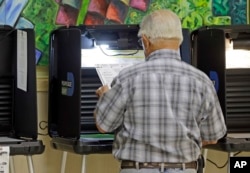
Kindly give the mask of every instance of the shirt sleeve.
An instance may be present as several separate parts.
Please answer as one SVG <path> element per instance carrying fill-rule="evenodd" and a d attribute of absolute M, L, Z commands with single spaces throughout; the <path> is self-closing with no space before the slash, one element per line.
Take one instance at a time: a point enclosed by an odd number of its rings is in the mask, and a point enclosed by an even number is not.
<path fill-rule="evenodd" d="M 204 117 L 201 123 L 200 130 L 201 128 L 201 136 L 202 140 L 208 141 L 217 140 L 225 136 L 227 130 L 225 122 L 225 119 L 219 102 L 218 97 L 214 88 L 212 87 L 208 88 L 207 89 L 206 98 L 204 99 L 203 108 L 204 106 L 203 117 Z"/>
<path fill-rule="evenodd" d="M 112 85 L 112 88 L 101 97 L 97 103 L 96 108 L 96 121 L 97 125 L 107 132 L 112 132 L 121 126 L 121 125 L 123 121 L 123 116 L 125 109 L 125 102 L 124 100 L 122 90 L 123 92 L 122 85 L 117 81 L 116 83 Z"/>

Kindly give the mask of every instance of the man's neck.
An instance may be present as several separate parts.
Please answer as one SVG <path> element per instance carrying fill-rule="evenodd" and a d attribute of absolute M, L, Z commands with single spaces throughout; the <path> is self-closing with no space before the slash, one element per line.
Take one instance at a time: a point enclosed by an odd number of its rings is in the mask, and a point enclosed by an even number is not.
<path fill-rule="evenodd" d="M 154 51 L 156 50 L 163 49 L 167 49 L 178 50 L 179 48 L 179 41 L 174 39 L 156 39 L 158 40 L 153 40 L 150 46 L 150 50 Z"/>

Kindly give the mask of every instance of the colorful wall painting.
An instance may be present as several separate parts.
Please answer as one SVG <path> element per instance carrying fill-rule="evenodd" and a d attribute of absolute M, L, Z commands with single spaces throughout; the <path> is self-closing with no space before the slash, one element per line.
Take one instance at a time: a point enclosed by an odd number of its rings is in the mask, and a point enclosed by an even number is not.
<path fill-rule="evenodd" d="M 245 0 L 168 0 L 0 0 L 0 25 L 9 25 L 15 28 L 34 28 L 36 35 L 36 57 L 38 65 L 48 65 L 49 61 L 49 36 L 51 31 L 61 26 L 72 26 L 84 24 L 139 24 L 143 16 L 157 9 L 170 9 L 176 13 L 180 17 L 183 27 L 193 30 L 204 25 L 230 25 L 247 24 L 249 17 L 249 2 Z"/>

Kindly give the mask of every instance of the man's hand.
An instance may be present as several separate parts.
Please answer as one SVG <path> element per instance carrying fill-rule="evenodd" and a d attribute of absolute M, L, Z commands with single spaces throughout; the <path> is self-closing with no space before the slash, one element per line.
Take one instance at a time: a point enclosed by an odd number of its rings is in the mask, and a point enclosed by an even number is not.
<path fill-rule="evenodd" d="M 102 97 L 103 94 L 109 90 L 109 89 L 108 85 L 105 85 L 100 87 L 95 91 L 97 92 L 95 92 L 98 98 Z"/>

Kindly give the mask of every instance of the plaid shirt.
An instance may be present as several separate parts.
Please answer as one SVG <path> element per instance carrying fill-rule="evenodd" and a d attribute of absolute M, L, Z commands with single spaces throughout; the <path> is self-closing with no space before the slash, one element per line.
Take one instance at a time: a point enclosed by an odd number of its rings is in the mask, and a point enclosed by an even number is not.
<path fill-rule="evenodd" d="M 142 162 L 187 162 L 196 160 L 200 153 L 202 140 L 216 140 L 224 136 L 226 132 L 226 127 L 220 105 L 213 84 L 207 75 L 190 65 L 182 61 L 178 52 L 164 49 L 153 52 L 146 61 L 127 68 L 121 71 L 117 77 L 113 81 L 112 88 L 101 97 L 96 106 L 96 122 L 104 131 L 116 133 L 113 148 L 113 155 L 120 160 L 130 160 Z"/>

